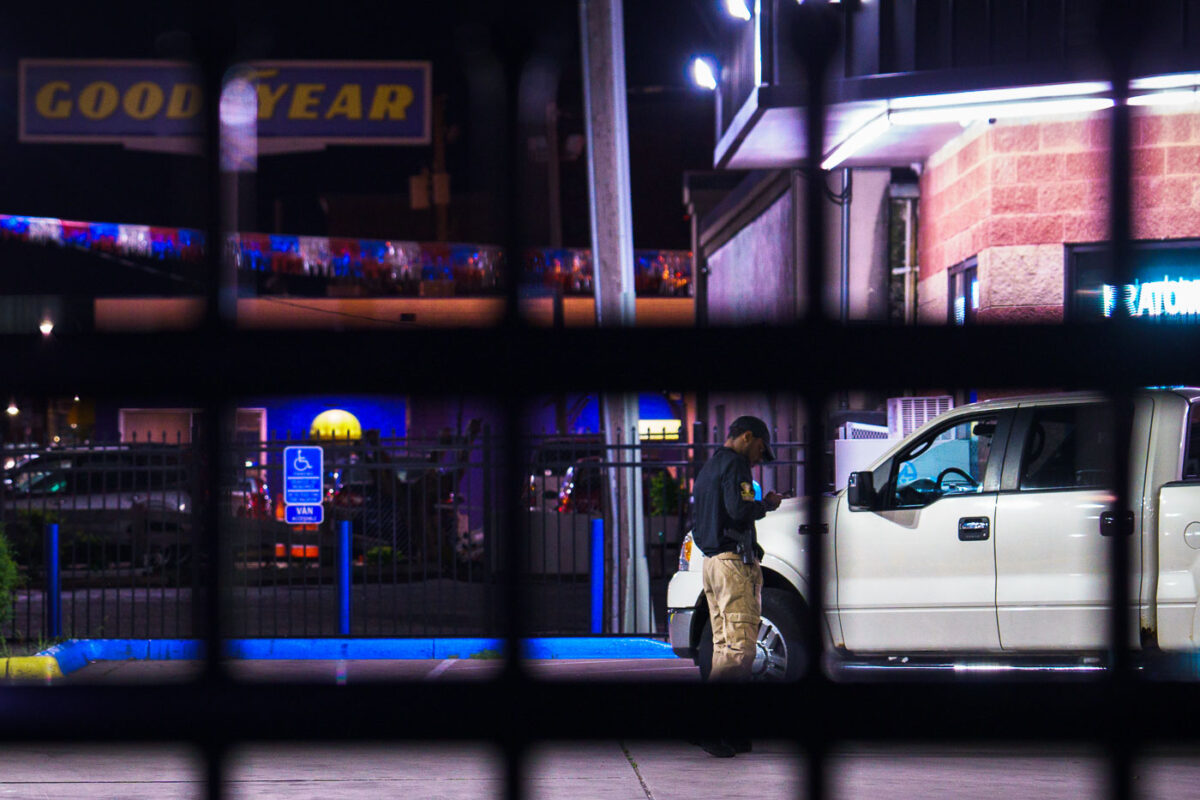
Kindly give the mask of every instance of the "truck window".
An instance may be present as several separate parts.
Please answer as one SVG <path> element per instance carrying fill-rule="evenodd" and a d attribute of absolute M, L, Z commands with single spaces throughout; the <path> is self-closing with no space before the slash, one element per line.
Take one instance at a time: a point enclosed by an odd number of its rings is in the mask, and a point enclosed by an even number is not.
<path fill-rule="evenodd" d="M 1105 488 L 1112 482 L 1112 417 L 1110 407 L 1101 404 L 1035 408 L 1022 450 L 1019 486 L 1022 490 Z"/>
<path fill-rule="evenodd" d="M 1191 404 L 1189 412 L 1189 417 L 1186 450 L 1182 480 L 1200 480 L 1200 404 Z"/>
<path fill-rule="evenodd" d="M 983 487 L 998 419 L 994 415 L 962 421 L 952 427 L 939 430 L 924 437 L 897 458 L 892 501 L 893 507 L 918 507 L 927 505 L 944 496 L 981 493 Z"/>

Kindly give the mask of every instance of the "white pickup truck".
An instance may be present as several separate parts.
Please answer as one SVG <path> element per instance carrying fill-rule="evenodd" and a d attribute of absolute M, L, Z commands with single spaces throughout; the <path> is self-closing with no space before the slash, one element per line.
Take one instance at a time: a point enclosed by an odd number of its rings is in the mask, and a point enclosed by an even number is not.
<path fill-rule="evenodd" d="M 812 543 L 825 542 L 826 645 L 841 653 L 897 664 L 905 656 L 952 654 L 955 658 L 1020 656 L 1089 657 L 1106 649 L 1110 536 L 1130 534 L 1132 645 L 1150 651 L 1192 650 L 1200 646 L 1200 387 L 1145 390 L 1134 395 L 1129 490 L 1133 519 L 1121 527 L 1113 515 L 1113 407 L 1096 394 L 1058 394 L 994 400 L 963 406 L 937 418 L 895 445 L 867 471 L 852 473 L 848 488 L 824 499 L 825 535 L 810 531 L 799 499 L 788 500 L 758 523 L 759 541 L 764 551 L 763 617 L 754 668 L 757 679 L 790 679 L 799 675 L 806 596 L 806 550 Z M 702 554 L 688 535 L 667 595 L 670 641 L 677 655 L 694 658 L 705 674 L 711 662 L 711 631 L 701 583 Z"/>

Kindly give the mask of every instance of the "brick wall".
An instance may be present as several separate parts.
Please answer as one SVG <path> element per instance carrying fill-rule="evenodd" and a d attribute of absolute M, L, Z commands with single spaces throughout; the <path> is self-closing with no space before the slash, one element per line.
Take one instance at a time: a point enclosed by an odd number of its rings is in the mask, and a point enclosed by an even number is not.
<path fill-rule="evenodd" d="M 946 268 L 978 255 L 981 298 L 978 318 L 982 321 L 1054 321 L 1062 319 L 1064 244 L 1104 241 L 1107 237 L 1108 181 L 1108 116 L 1101 113 L 1026 123 L 1002 121 L 990 125 L 977 123 L 928 159 L 921 180 L 919 246 L 921 321 L 946 321 Z M 1140 239 L 1176 239 L 1200 236 L 1200 112 L 1158 113 L 1150 109 L 1135 109 L 1132 128 L 1133 160 L 1133 237 Z"/>

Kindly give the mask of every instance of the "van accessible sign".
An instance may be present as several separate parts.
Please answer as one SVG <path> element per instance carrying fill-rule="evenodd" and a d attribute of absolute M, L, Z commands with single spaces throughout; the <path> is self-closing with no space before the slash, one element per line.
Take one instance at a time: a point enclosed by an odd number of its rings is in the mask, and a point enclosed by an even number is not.
<path fill-rule="evenodd" d="M 323 449 L 319 446 L 290 446 L 284 448 L 284 486 L 285 520 L 288 524 L 320 524 L 323 520 Z"/>
<path fill-rule="evenodd" d="M 193 63 L 155 60 L 127 61 L 78 59 L 64 60 L 25 59 L 19 62 L 19 139 L 23 142 L 119 143 L 133 149 L 199 152 L 203 134 L 205 103 L 202 77 Z M 430 62 L 289 61 L 247 63 L 232 69 L 229 77 L 248 81 L 256 90 L 258 150 L 262 153 L 319 150 L 329 144 L 422 145 L 430 143 L 431 69 Z"/>

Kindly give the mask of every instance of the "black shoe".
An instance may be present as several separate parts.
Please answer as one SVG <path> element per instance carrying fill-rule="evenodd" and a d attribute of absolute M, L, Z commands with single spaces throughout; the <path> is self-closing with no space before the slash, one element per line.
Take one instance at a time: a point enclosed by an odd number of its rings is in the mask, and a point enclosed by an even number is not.
<path fill-rule="evenodd" d="M 736 754 L 740 754 L 747 753 L 752 751 L 752 742 L 748 739 L 731 739 L 726 741 L 734 750 Z"/>
<path fill-rule="evenodd" d="M 730 758 L 735 756 L 737 752 L 733 746 L 725 740 L 703 740 L 699 742 L 699 746 L 706 752 L 714 757 L 721 758 Z"/>

